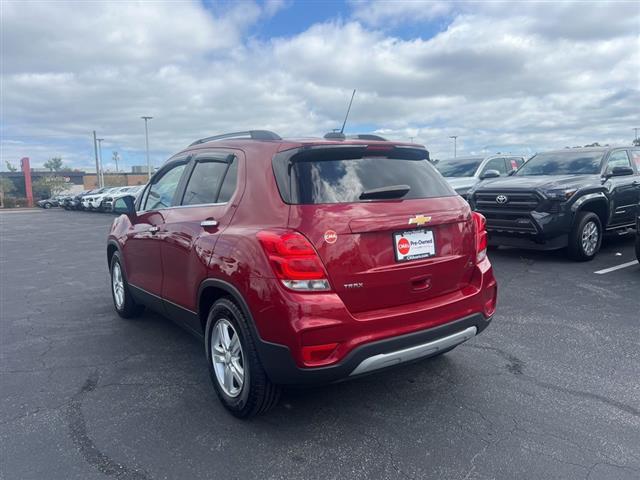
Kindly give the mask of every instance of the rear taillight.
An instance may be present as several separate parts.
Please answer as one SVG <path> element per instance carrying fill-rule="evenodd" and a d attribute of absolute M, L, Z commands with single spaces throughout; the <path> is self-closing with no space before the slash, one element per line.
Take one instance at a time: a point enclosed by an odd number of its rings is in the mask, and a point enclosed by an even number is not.
<path fill-rule="evenodd" d="M 293 231 L 261 231 L 256 235 L 265 251 L 276 276 L 280 279 L 284 286 L 292 290 L 301 291 L 329 291 L 330 287 L 324 267 L 317 253 L 309 241 L 300 233 Z"/>
<path fill-rule="evenodd" d="M 486 219 L 483 215 L 479 213 L 474 211 L 472 214 L 474 224 L 475 236 L 476 262 L 478 263 L 485 259 L 487 255 L 487 240 L 486 223 Z"/>

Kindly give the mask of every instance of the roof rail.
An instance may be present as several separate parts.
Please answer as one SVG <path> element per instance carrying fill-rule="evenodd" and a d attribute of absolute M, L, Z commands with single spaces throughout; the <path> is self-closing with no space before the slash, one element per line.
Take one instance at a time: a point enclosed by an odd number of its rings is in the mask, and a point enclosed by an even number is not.
<path fill-rule="evenodd" d="M 273 132 L 266 130 L 251 130 L 247 131 L 244 131 L 228 133 L 207 137 L 197 140 L 188 146 L 193 146 L 199 144 L 226 139 L 240 138 L 244 138 L 248 137 L 253 140 L 283 140 L 280 136 Z"/>

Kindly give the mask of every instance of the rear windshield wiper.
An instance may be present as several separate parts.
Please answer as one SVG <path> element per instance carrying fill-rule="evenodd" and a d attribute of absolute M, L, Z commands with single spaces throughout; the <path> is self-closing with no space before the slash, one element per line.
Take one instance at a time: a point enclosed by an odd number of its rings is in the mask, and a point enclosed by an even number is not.
<path fill-rule="evenodd" d="M 406 195 L 410 190 L 410 186 L 406 185 L 394 185 L 390 186 L 367 190 L 361 193 L 359 197 L 360 200 L 377 199 L 389 199 L 400 198 Z"/>

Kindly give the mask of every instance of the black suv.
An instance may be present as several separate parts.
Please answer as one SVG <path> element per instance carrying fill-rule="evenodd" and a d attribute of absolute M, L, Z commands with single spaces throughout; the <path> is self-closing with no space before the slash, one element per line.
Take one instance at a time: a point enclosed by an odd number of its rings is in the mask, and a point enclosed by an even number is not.
<path fill-rule="evenodd" d="M 635 244 L 636 255 L 639 262 L 640 262 L 640 204 L 638 207 L 638 214 L 636 228 L 636 246 Z"/>
<path fill-rule="evenodd" d="M 600 147 L 596 148 L 574 148 L 536 154 L 509 177 L 484 181 L 474 187 L 469 193 L 469 200 L 472 207 L 486 217 L 490 245 L 500 245 L 549 250 L 567 247 L 571 257 L 577 260 L 592 260 L 600 249 L 604 231 L 624 230 L 635 225 L 640 197 L 640 148 L 628 147 Z"/>

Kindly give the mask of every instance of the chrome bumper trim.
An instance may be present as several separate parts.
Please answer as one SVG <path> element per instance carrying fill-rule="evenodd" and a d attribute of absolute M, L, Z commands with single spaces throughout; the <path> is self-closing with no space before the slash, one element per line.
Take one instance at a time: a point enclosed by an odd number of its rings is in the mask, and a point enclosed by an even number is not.
<path fill-rule="evenodd" d="M 379 354 L 366 358 L 351 372 L 350 376 L 357 375 L 414 360 L 436 354 L 441 351 L 465 342 L 475 336 L 477 332 L 477 328 L 474 325 L 454 334 L 434 340 L 429 342 L 393 352 Z"/>

